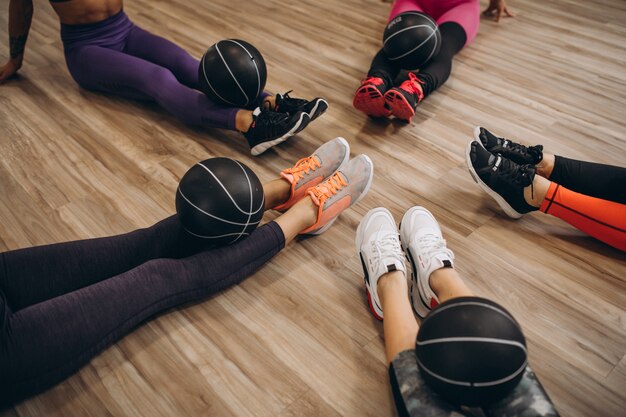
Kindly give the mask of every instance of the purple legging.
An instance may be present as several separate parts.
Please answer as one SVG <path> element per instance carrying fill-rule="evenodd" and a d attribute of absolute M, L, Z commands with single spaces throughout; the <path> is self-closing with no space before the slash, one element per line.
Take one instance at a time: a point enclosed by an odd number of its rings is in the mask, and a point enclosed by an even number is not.
<path fill-rule="evenodd" d="M 182 229 L 176 217 L 172 216 L 148 228 L 117 236 L 36 247 L 0 253 L 0 408 L 48 388 L 76 371 L 104 348 L 122 337 L 138 325 L 158 313 L 187 302 L 201 299 L 240 282 L 269 260 L 284 247 L 284 236 L 279 226 L 273 222 L 260 227 L 245 239 L 233 245 L 208 250 L 203 248 L 201 240 L 190 235 Z"/>
<path fill-rule="evenodd" d="M 117 14 L 97 23 L 84 25 L 61 25 L 61 36 L 63 41 L 67 66 L 73 78 L 81 87 L 92 90 L 102 91 L 136 99 L 155 101 L 169 112 L 185 123 L 197 126 L 222 128 L 235 130 L 235 117 L 240 108 L 228 107 L 213 102 L 204 94 L 198 91 L 199 85 L 198 74 L 199 62 L 183 49 L 168 40 L 154 35 L 133 24 L 122 10 Z M 260 102 L 269 94 L 263 93 L 259 100 Z"/>

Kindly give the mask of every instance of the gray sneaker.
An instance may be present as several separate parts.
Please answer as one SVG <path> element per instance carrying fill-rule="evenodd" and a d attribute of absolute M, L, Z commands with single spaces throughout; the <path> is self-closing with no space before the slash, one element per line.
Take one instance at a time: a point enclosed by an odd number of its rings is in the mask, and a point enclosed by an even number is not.
<path fill-rule="evenodd" d="M 343 137 L 338 137 L 325 143 L 316 150 L 311 156 L 301 159 L 291 168 L 286 169 L 281 172 L 280 176 L 291 184 L 291 191 L 288 200 L 272 209 L 284 212 L 304 197 L 309 189 L 316 186 L 329 177 L 336 171 L 342 169 L 348 161 L 350 153 L 350 148 L 348 143 Z"/>
<path fill-rule="evenodd" d="M 325 181 L 315 187 L 310 189 L 308 193 L 318 209 L 317 223 L 299 233 L 303 234 L 318 235 L 327 230 L 333 223 L 341 212 L 355 204 L 363 198 L 369 190 L 373 177 L 373 164 L 369 157 L 365 155 L 360 155 L 349 161 L 342 169 L 337 171 Z"/>

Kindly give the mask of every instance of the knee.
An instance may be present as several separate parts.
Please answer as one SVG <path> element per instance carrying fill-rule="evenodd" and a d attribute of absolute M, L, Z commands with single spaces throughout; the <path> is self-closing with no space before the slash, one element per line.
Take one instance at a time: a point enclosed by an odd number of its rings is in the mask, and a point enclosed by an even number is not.
<path fill-rule="evenodd" d="M 157 97 L 159 93 L 166 92 L 172 85 L 180 83 L 169 69 L 159 66 L 155 66 L 145 73 L 139 82 L 144 85 L 145 89 L 154 93 L 155 97 Z"/>

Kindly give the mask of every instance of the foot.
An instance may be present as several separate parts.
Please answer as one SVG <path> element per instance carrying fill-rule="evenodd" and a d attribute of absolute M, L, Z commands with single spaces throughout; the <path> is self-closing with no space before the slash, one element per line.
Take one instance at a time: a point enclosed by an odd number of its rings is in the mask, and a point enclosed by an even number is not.
<path fill-rule="evenodd" d="M 401 248 L 397 226 L 391 214 L 387 209 L 380 207 L 371 210 L 367 213 L 358 226 L 356 234 L 356 247 L 363 269 L 367 296 L 370 308 L 374 316 L 379 320 L 383 320 L 383 313 L 377 289 L 378 280 L 384 274 L 394 271 L 402 271 L 406 277 L 405 258 Z"/>
<path fill-rule="evenodd" d="M 281 143 L 302 130 L 307 126 L 310 120 L 309 116 L 303 112 L 298 112 L 292 115 L 285 113 L 278 113 L 256 108 L 252 114 L 253 120 L 248 131 L 243 134 L 247 140 L 250 146 L 252 155 L 256 156 L 261 154 L 270 148 Z"/>
<path fill-rule="evenodd" d="M 418 104 L 424 97 L 421 81 L 415 74 L 409 72 L 409 79 L 405 81 L 398 87 L 391 88 L 384 96 L 386 103 L 390 110 L 392 115 L 399 119 L 410 122 L 415 113 Z"/>
<path fill-rule="evenodd" d="M 532 206 L 527 203 L 524 196 L 524 188 L 533 184 L 536 168 L 530 165 L 520 165 L 505 158 L 500 154 L 494 155 L 489 152 L 477 141 L 471 141 L 466 150 L 466 161 L 470 174 L 482 189 L 495 199 L 508 216 L 516 219 L 531 211 L 537 210 L 537 207 Z"/>
<path fill-rule="evenodd" d="M 493 154 L 499 154 L 508 159 L 518 164 L 523 165 L 525 164 L 536 165 L 543 160 L 543 146 L 539 145 L 528 147 L 511 141 L 505 138 L 497 137 L 486 129 L 478 126 L 474 130 L 474 139 L 478 142 L 488 151 Z"/>
<path fill-rule="evenodd" d="M 300 232 L 302 234 L 318 235 L 327 230 L 333 223 L 341 212 L 355 204 L 365 196 L 369 190 L 373 177 L 373 165 L 370 159 L 365 155 L 360 155 L 349 161 L 342 170 L 337 171 L 329 178 L 307 192 L 318 209 L 317 221 L 310 227 Z"/>
<path fill-rule="evenodd" d="M 291 168 L 286 169 L 281 172 L 280 176 L 291 184 L 291 189 L 289 199 L 285 202 L 273 208 L 274 210 L 285 211 L 291 207 L 297 202 L 307 195 L 308 189 L 316 186 L 329 177 L 336 171 L 342 169 L 348 161 L 350 153 L 350 148 L 348 143 L 344 138 L 338 137 L 324 144 L 320 147 L 309 157 L 301 159 Z"/>
<path fill-rule="evenodd" d="M 388 87 L 383 78 L 371 76 L 361 82 L 361 86 L 356 91 L 353 101 L 353 106 L 358 110 L 372 117 L 387 117 L 391 115 L 391 112 L 386 105 L 384 95 L 387 91 Z"/>
<path fill-rule="evenodd" d="M 283 95 L 277 93 L 275 100 L 275 105 L 273 111 L 283 113 L 294 114 L 301 111 L 307 114 L 311 122 L 324 113 L 328 108 L 328 103 L 325 99 L 318 97 L 310 101 L 303 99 L 289 97 L 289 91 Z"/>
<path fill-rule="evenodd" d="M 400 228 L 400 234 L 403 248 L 412 266 L 412 277 L 410 287 L 410 293 L 413 309 L 420 318 L 425 318 L 428 313 L 439 304 L 439 300 L 430 285 L 430 276 L 437 269 L 449 267 L 453 267 L 454 256 L 452 251 L 447 248 L 437 221 L 431 213 L 423 207 L 415 206 L 408 210 L 403 217 Z"/>

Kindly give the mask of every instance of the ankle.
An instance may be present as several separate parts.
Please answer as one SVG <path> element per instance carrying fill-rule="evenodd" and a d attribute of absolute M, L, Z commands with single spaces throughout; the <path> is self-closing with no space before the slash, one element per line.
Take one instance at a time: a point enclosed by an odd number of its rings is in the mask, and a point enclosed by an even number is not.
<path fill-rule="evenodd" d="M 404 289 L 408 290 L 408 285 L 406 277 L 402 271 L 393 271 L 395 272 L 386 273 L 381 276 L 377 282 L 377 291 L 380 299 L 385 292 L 392 288 L 400 289 Z"/>
<path fill-rule="evenodd" d="M 545 178 L 549 179 L 553 171 L 555 163 L 555 155 L 551 154 L 543 154 L 542 160 L 536 165 L 537 170 L 537 174 Z"/>
<path fill-rule="evenodd" d="M 470 296 L 474 294 L 472 293 L 458 274 L 455 269 L 448 267 L 443 267 L 432 272 L 429 279 L 429 284 L 434 293 L 436 294 L 439 299 L 440 303 L 452 298 L 464 296 Z"/>
<path fill-rule="evenodd" d="M 263 186 L 265 194 L 265 210 L 271 209 L 284 203 L 289 199 L 291 192 L 291 185 L 288 181 L 283 178 L 279 178 L 271 181 Z"/>
<path fill-rule="evenodd" d="M 252 111 L 242 109 L 237 112 L 236 117 L 235 124 L 235 128 L 242 133 L 246 133 L 249 129 L 252 124 L 253 120 L 253 116 Z"/>
<path fill-rule="evenodd" d="M 317 222 L 318 218 L 318 207 L 313 201 L 309 195 L 307 194 L 304 198 L 294 205 L 291 210 L 297 210 L 300 216 L 302 226 L 300 230 L 304 230 L 311 227 Z"/>
<path fill-rule="evenodd" d="M 542 176 L 536 175 L 533 180 L 532 184 L 524 188 L 524 198 L 527 204 L 534 207 L 539 208 L 543 202 L 550 186 L 551 182 Z"/>

